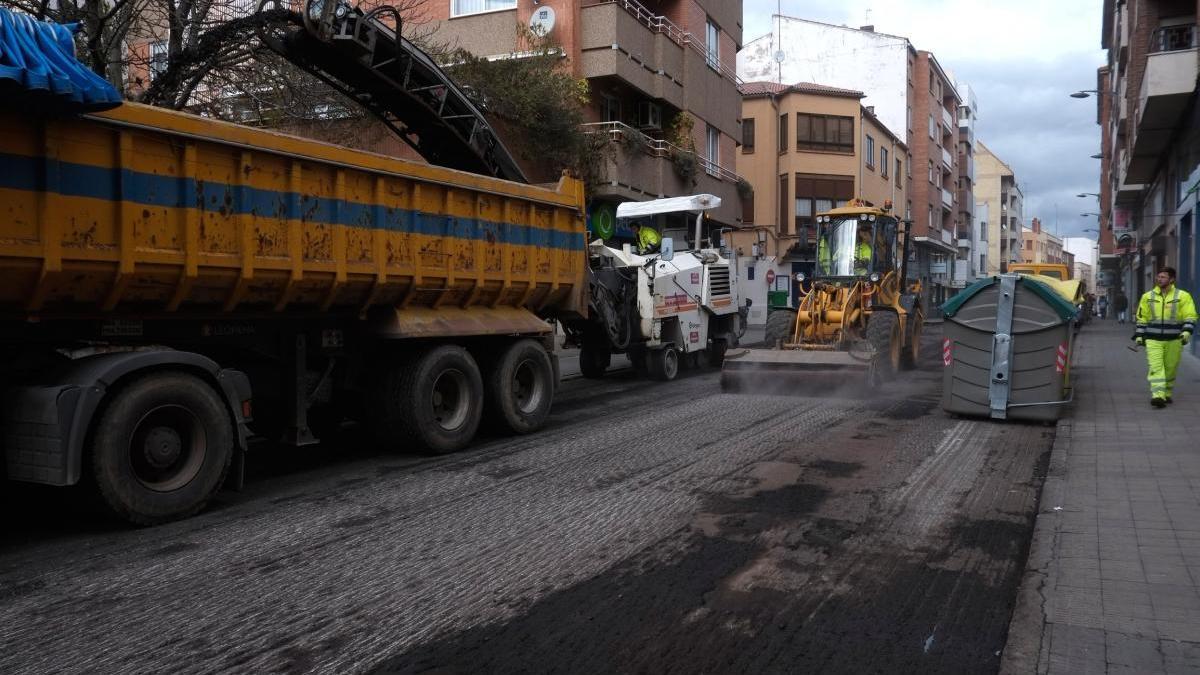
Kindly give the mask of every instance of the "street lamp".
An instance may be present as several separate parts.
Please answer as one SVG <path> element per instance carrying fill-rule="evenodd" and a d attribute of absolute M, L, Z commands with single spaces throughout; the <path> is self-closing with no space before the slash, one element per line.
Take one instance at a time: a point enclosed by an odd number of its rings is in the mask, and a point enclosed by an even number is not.
<path fill-rule="evenodd" d="M 1088 196 L 1094 196 L 1098 198 L 1100 197 L 1100 195 L 1096 193 L 1080 193 L 1076 196 L 1080 198 L 1085 198 Z"/>
<path fill-rule="evenodd" d="M 1081 213 L 1080 216 L 1082 217 L 1093 216 L 1100 217 L 1101 215 L 1102 214 L 1094 213 Z"/>
<path fill-rule="evenodd" d="M 1088 98 L 1092 94 L 1097 94 L 1101 93 L 1097 90 L 1081 90 L 1073 93 L 1069 94 L 1070 97 L 1080 99 Z"/>
<path fill-rule="evenodd" d="M 1090 157 L 1094 159 L 1103 159 L 1103 154 L 1094 154 L 1090 156 Z"/>

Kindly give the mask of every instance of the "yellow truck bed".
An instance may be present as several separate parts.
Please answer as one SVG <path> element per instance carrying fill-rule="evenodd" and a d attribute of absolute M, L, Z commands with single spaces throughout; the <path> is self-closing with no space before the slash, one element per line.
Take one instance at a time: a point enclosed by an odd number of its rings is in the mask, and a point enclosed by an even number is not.
<path fill-rule="evenodd" d="M 101 316 L 249 313 L 366 313 L 371 309 L 396 310 L 393 329 L 399 334 L 516 332 L 543 313 L 585 311 L 584 196 L 581 182 L 564 177 L 554 189 L 525 185 L 368 153 L 137 104 L 127 104 L 109 112 L 49 120 L 15 112 L 0 112 L 0 317 L 95 314 Z"/>

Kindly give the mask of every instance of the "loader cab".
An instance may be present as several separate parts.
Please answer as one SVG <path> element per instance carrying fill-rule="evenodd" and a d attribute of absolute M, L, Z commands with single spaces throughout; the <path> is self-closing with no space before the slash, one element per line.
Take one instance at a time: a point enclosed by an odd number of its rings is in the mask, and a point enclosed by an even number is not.
<path fill-rule="evenodd" d="M 818 232 L 816 278 L 856 278 L 869 277 L 875 274 L 883 275 L 898 268 L 897 257 L 898 222 L 896 218 L 876 209 L 860 209 L 848 207 L 817 216 Z"/>

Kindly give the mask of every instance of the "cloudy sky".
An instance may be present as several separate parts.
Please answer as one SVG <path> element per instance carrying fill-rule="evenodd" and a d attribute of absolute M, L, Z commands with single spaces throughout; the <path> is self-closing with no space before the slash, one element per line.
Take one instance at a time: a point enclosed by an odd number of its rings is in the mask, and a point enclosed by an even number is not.
<path fill-rule="evenodd" d="M 917 49 L 933 52 L 941 64 L 974 87 L 979 105 L 977 136 L 1013 168 L 1026 199 L 1025 223 L 1038 216 L 1053 232 L 1056 216 L 1059 236 L 1097 236 L 1082 229 L 1096 227 L 1096 217 L 1080 217 L 1081 213 L 1098 211 L 1096 197 L 1076 198 L 1079 192 L 1098 192 L 1099 160 L 1089 158 L 1100 151 L 1095 99 L 1072 99 L 1068 93 L 1095 88 L 1095 70 L 1106 61 L 1100 46 L 1101 0 L 892 0 L 887 2 L 866 0 L 744 0 L 744 43 L 770 32 L 772 16 L 779 6 L 784 15 L 856 27 L 870 23 L 880 32 L 907 37 Z"/>

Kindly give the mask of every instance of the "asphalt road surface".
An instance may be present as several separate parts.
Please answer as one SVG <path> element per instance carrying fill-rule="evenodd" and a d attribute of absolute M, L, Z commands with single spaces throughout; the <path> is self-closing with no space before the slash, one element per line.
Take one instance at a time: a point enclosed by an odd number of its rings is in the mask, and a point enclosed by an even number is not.
<path fill-rule="evenodd" d="M 721 394 L 716 373 L 692 373 L 673 383 L 650 383 L 625 370 L 599 382 L 576 380 L 564 384 L 548 428 L 529 437 L 492 437 L 469 451 L 440 459 L 380 454 L 346 438 L 334 447 L 264 450 L 252 458 L 245 491 L 222 494 L 211 509 L 185 522 L 139 531 L 108 521 L 82 491 L 8 485 L 0 506 L 0 672 L 424 672 L 599 672 L 996 671 L 1026 551 L 1053 428 L 951 419 L 938 408 L 940 362 L 933 361 L 871 398 L 823 400 L 776 393 Z"/>

